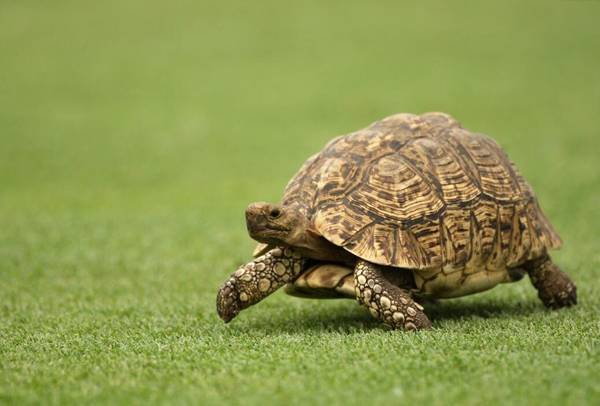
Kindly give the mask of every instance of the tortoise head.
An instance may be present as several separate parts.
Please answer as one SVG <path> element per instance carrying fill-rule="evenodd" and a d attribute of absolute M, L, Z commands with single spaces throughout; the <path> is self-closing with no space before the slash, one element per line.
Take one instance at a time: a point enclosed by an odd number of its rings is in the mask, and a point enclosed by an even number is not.
<path fill-rule="evenodd" d="M 295 246 L 306 230 L 308 221 L 296 210 L 293 207 L 271 204 L 263 202 L 257 202 L 249 205 L 245 211 L 247 227 L 250 237 L 260 242 L 276 245 L 284 244 L 291 246 Z"/>

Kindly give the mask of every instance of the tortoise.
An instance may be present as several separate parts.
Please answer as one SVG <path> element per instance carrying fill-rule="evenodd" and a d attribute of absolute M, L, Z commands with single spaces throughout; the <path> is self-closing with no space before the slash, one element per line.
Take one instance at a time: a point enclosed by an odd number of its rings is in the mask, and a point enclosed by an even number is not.
<path fill-rule="evenodd" d="M 217 296 L 217 312 L 226 323 L 242 310 L 258 302 L 285 284 L 289 294 L 310 297 L 355 297 L 373 316 L 392 328 L 415 330 L 432 327 L 421 303 L 423 299 L 453 298 L 487 290 L 500 283 L 518 281 L 527 272 L 544 306 L 555 309 L 576 304 L 576 285 L 551 260 L 547 251 L 560 248 L 563 242 L 542 211 L 533 190 L 498 144 L 488 136 L 469 131 L 449 115 L 442 113 L 409 114 L 401 113 L 382 119 L 361 130 L 333 139 L 318 153 L 309 158 L 288 184 L 280 204 L 251 203 L 245 212 L 249 236 L 259 242 L 254 260 L 239 268 L 221 287 Z"/>

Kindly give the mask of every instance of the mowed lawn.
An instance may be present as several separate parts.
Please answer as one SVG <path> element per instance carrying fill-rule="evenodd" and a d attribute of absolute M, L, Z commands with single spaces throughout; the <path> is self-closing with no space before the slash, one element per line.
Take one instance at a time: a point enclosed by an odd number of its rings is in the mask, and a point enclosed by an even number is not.
<path fill-rule="evenodd" d="M 591 1 L 406 3 L 392 2 L 150 2 L 128 0 L 93 2 L 24 0 L 0 3 L 0 403 L 80 403 L 331 404 L 600 404 L 600 3 Z M 578 283 L 579 305 L 553 313 L 544 309 L 527 279 L 477 295 L 426 306 L 435 329 L 414 334 L 385 329 L 353 301 L 300 300 L 278 292 L 226 325 L 216 316 L 215 297 L 219 285 L 241 264 L 249 260 L 254 245 L 246 233 L 242 210 L 252 201 L 277 201 L 286 183 L 306 158 L 331 139 L 396 112 L 446 111 L 470 128 L 496 137 L 536 190 L 543 208 L 566 243 L 553 259 Z"/>

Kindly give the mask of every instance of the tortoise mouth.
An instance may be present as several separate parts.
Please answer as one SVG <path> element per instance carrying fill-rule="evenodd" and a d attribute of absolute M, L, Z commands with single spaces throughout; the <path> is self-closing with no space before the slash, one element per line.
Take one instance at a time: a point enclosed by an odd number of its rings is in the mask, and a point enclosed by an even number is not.
<path fill-rule="evenodd" d="M 272 243 L 276 240 L 282 238 L 290 232 L 290 229 L 286 227 L 274 224 L 266 223 L 261 224 L 251 221 L 247 221 L 247 229 L 250 237 L 258 241 L 266 243 Z"/>
<path fill-rule="evenodd" d="M 289 232 L 290 230 L 291 229 L 283 226 L 272 224 L 267 224 L 265 227 L 265 229 L 270 230 L 281 232 Z"/>

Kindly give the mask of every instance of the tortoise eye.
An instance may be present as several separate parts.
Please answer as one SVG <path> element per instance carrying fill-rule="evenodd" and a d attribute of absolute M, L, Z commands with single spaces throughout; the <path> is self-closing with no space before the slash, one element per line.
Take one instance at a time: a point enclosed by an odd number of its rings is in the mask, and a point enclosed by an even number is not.
<path fill-rule="evenodd" d="M 272 208 L 269 214 L 271 218 L 276 218 L 280 216 L 281 215 L 281 211 L 277 208 Z"/>

